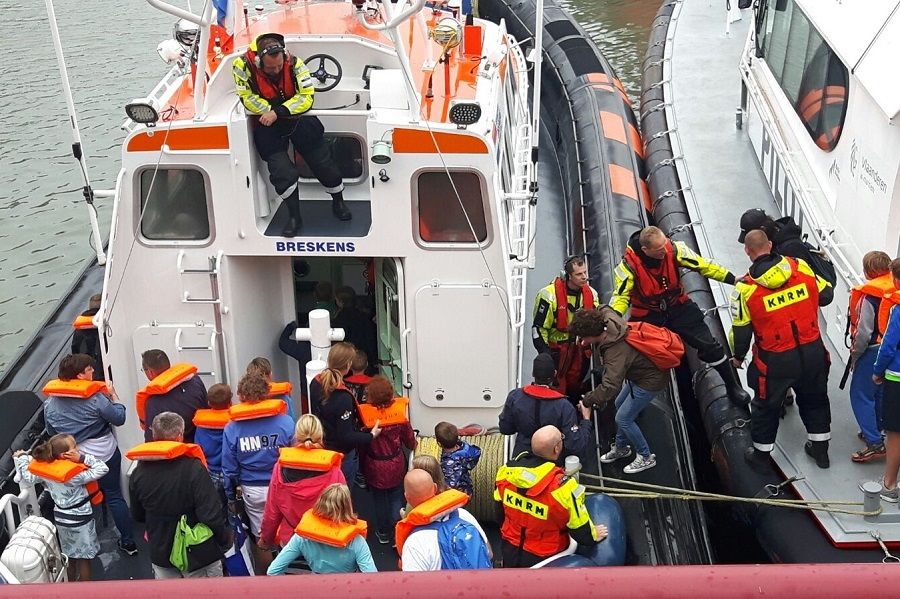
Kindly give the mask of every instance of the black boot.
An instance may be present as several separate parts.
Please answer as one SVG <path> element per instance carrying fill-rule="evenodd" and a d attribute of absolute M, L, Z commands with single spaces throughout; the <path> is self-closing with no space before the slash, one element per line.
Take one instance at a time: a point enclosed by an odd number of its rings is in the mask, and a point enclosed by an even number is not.
<path fill-rule="evenodd" d="M 830 466 L 830 462 L 828 454 L 829 441 L 807 441 L 804 447 L 805 451 L 810 457 L 814 459 L 818 467 L 824 469 L 828 469 Z"/>
<path fill-rule="evenodd" d="M 751 468 L 752 470 L 763 475 L 769 471 L 769 460 L 770 456 L 768 452 L 759 451 L 754 447 L 751 446 L 745 450 L 744 457 L 745 460 Z"/>
<path fill-rule="evenodd" d="M 298 192 L 296 191 L 283 200 L 288 209 L 289 214 L 289 218 L 282 231 L 282 237 L 295 237 L 302 225 L 302 221 L 300 211 L 300 205 Z"/>
<path fill-rule="evenodd" d="M 352 213 L 344 201 L 342 192 L 329 194 L 332 196 L 332 211 L 335 217 L 342 221 L 348 221 L 352 219 Z"/>
<path fill-rule="evenodd" d="M 726 360 L 714 366 L 713 367 L 721 377 L 725 385 L 728 396 L 733 404 L 740 407 L 746 406 L 751 402 L 751 397 L 744 389 L 738 378 L 736 373 L 730 362 Z"/>

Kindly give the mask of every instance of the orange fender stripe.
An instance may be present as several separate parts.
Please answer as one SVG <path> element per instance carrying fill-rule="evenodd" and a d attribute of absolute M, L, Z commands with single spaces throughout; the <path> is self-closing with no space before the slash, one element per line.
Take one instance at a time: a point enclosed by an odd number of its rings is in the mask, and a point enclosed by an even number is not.
<path fill-rule="evenodd" d="M 635 181 L 635 175 L 630 169 L 614 164 L 608 164 L 610 179 L 610 186 L 613 193 L 624 195 L 636 201 L 639 199 Z"/>
<path fill-rule="evenodd" d="M 606 111 L 600 111 L 600 117 L 603 133 L 605 137 L 619 142 L 623 144 L 627 144 L 627 140 L 624 120 L 620 115 Z"/>
<path fill-rule="evenodd" d="M 227 128 L 223 126 L 194 126 L 167 130 L 161 128 L 152 132 L 142 132 L 134 136 L 128 141 L 127 150 L 132 152 L 145 151 L 160 151 L 164 143 L 172 150 L 225 150 L 230 149 Z"/>

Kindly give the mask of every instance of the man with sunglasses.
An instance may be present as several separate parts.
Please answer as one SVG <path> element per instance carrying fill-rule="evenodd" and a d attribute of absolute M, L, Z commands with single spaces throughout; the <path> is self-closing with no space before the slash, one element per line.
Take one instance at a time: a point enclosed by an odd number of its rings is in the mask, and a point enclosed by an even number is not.
<path fill-rule="evenodd" d="M 302 60 L 286 51 L 284 36 L 276 33 L 265 33 L 257 37 L 244 55 L 234 60 L 232 70 L 237 94 L 247 111 L 259 117 L 253 127 L 254 142 L 261 158 L 267 163 L 271 181 L 279 197 L 288 208 L 289 218 L 282 231 L 283 237 L 295 237 L 302 224 L 300 210 L 298 181 L 301 175 L 299 170 L 288 154 L 288 141 L 294 147 L 332 198 L 332 211 L 335 217 L 342 221 L 350 220 L 353 216 L 344 201 L 342 177 L 324 137 L 324 127 L 316 116 L 302 115 L 312 108 L 315 92 L 309 70 Z"/>

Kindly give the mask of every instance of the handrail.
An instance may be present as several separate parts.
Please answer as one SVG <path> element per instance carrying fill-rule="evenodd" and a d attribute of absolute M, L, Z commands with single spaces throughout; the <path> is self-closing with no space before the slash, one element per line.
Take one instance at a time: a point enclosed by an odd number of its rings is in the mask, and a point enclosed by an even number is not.
<path fill-rule="evenodd" d="M 356 14 L 360 24 L 365 28 L 374 31 L 382 31 L 396 28 L 401 23 L 420 10 L 425 7 L 425 0 L 416 0 L 416 2 L 396 15 L 392 15 L 388 21 L 379 25 L 375 25 L 368 23 L 365 19 L 365 13 L 361 6 L 357 7 Z"/>
<path fill-rule="evenodd" d="M 201 27 L 207 27 L 211 24 L 209 20 L 204 20 L 202 16 L 167 3 L 160 0 L 146 0 L 150 5 L 159 10 L 173 15 L 181 19 L 184 19 L 196 24 Z"/>

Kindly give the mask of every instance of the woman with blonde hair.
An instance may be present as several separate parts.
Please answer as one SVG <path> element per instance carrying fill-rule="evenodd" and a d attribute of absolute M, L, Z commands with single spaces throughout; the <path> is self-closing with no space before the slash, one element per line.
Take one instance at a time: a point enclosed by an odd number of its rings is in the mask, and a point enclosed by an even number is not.
<path fill-rule="evenodd" d="M 302 515 L 315 504 L 316 500 L 329 485 L 346 483 L 340 466 L 342 458 L 340 453 L 324 449 L 323 442 L 324 432 L 320 420 L 312 414 L 304 414 L 297 422 L 295 428 L 295 446 L 282 449 L 273 470 L 258 543 L 261 549 L 270 549 L 276 546 L 284 546 L 289 542 Z"/>
<path fill-rule="evenodd" d="M 278 575 L 283 573 L 291 562 L 301 556 L 305 558 L 313 572 L 319 574 L 361 572 L 377 572 L 370 550 L 365 539 L 367 527 L 365 521 L 359 520 L 352 507 L 350 492 L 346 484 L 332 484 L 324 490 L 312 509 L 304 513 L 290 541 L 268 568 L 267 575 Z"/>

